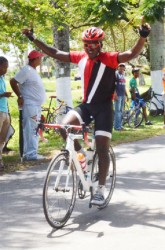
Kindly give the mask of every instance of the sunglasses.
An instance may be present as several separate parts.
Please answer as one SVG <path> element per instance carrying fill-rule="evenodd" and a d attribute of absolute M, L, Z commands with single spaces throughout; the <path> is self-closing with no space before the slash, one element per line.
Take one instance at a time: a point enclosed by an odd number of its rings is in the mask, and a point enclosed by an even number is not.
<path fill-rule="evenodd" d="M 88 48 L 95 49 L 99 47 L 100 47 L 100 43 L 84 43 L 84 48 Z"/>

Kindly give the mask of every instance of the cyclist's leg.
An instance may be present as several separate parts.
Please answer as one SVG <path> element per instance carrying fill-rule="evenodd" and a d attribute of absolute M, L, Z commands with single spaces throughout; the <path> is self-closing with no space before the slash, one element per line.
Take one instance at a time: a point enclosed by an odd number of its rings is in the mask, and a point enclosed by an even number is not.
<path fill-rule="evenodd" d="M 100 110 L 96 115 L 94 118 L 95 118 L 95 128 L 96 148 L 96 152 L 98 153 L 99 161 L 99 184 L 104 186 L 106 177 L 107 171 L 109 164 L 109 156 L 108 151 L 109 153 L 110 140 L 112 136 L 113 120 L 113 113 L 112 104 L 110 103 L 106 103 L 104 104 L 103 104 L 101 109 Z"/>
<path fill-rule="evenodd" d="M 110 140 L 112 131 L 113 123 L 113 113 L 112 106 L 110 103 L 106 103 L 105 106 L 103 103 L 102 108 L 94 117 L 95 121 L 95 130 L 96 148 L 96 152 L 98 155 L 99 178 L 99 185 L 97 191 L 92 200 L 91 203 L 97 205 L 101 205 L 105 202 L 104 193 L 105 184 L 110 162 L 109 152 Z"/>
<path fill-rule="evenodd" d="M 91 119 L 90 114 L 86 108 L 84 104 L 80 104 L 79 106 L 74 109 L 70 110 L 65 116 L 62 121 L 62 124 L 67 125 L 67 124 L 72 125 L 79 125 L 83 123 L 84 121 L 87 126 L 90 123 Z M 75 150 L 78 151 L 81 149 L 81 146 L 77 140 L 75 140 Z M 62 129 L 60 129 L 60 132 L 65 141 L 67 136 L 66 134 L 66 131 Z"/>
<path fill-rule="evenodd" d="M 99 164 L 98 162 L 99 168 L 99 185 L 104 186 L 108 170 L 110 160 L 109 158 L 109 154 L 110 138 L 105 136 L 99 135 L 97 136 L 96 137 L 96 151 L 98 155 L 99 159 Z"/>

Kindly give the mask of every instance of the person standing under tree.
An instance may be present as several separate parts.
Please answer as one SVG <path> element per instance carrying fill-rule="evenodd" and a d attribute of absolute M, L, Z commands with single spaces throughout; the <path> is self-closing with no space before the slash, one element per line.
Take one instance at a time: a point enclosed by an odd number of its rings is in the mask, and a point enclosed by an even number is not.
<path fill-rule="evenodd" d="M 24 29 L 23 32 L 27 37 L 47 55 L 63 62 L 68 62 L 78 64 L 81 75 L 81 79 L 83 80 L 84 95 L 82 103 L 77 107 L 67 113 L 62 122 L 64 124 L 79 125 L 82 121 L 87 125 L 94 119 L 95 131 L 96 151 L 99 158 L 99 184 L 91 202 L 94 205 L 100 205 L 104 204 L 105 200 L 104 196 L 105 182 L 106 177 L 110 161 L 109 156 L 109 151 L 110 139 L 112 135 L 113 121 L 113 111 L 112 98 L 115 88 L 115 72 L 118 64 L 126 62 L 138 56 L 142 49 L 150 32 L 150 25 L 144 22 L 144 17 L 142 20 L 142 25 L 139 29 L 140 38 L 132 49 L 124 52 L 102 52 L 103 44 L 103 40 L 105 35 L 103 30 L 96 27 L 92 27 L 85 30 L 82 35 L 82 40 L 84 48 L 84 51 L 75 51 L 65 52 L 53 47 L 47 45 L 35 37 L 32 31 L 28 29 Z M 75 145 L 75 150 L 80 152 L 81 146 L 76 140 Z M 66 132 L 61 131 L 63 138 L 66 139 Z"/>
<path fill-rule="evenodd" d="M 124 108 L 125 103 L 125 99 L 126 97 L 128 101 L 128 95 L 126 89 L 126 82 L 124 74 L 125 70 L 125 65 L 124 63 L 120 63 L 116 72 L 116 86 L 114 96 L 114 106 L 115 110 L 114 121 L 114 129 L 119 131 L 123 130 L 122 123 L 122 115 Z"/>
<path fill-rule="evenodd" d="M 10 126 L 10 120 L 8 107 L 8 103 L 7 98 L 11 97 L 12 92 L 6 92 L 6 83 L 4 77 L 4 76 L 7 72 L 8 66 L 8 60 L 4 57 L 0 56 L 0 171 L 3 171 L 4 169 L 4 164 L 2 158 L 2 151 L 5 144 L 6 137 Z"/>
<path fill-rule="evenodd" d="M 28 55 L 29 63 L 23 67 L 10 81 L 11 87 L 18 97 L 18 107 L 22 107 L 23 115 L 23 140 L 24 144 L 23 155 L 24 160 L 28 161 L 35 160 L 41 160 L 45 158 L 38 154 L 38 135 L 36 135 L 36 130 L 38 126 L 38 121 L 40 121 L 41 115 L 41 105 L 46 101 L 46 95 L 44 86 L 41 78 L 36 69 L 41 63 L 41 58 L 45 55 L 36 50 L 32 50 Z"/>

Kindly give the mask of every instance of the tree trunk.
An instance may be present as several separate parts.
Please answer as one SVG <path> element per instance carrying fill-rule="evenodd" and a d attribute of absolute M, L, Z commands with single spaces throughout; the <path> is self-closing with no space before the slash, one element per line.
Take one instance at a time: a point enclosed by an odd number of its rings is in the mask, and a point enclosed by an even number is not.
<path fill-rule="evenodd" d="M 68 106 L 72 107 L 71 87 L 70 74 L 70 63 L 64 63 L 57 60 L 55 60 L 55 65 L 56 89 L 56 94 L 59 99 L 64 100 L 67 104 Z M 60 50 L 68 52 L 69 50 L 69 31 L 68 27 L 66 27 L 62 30 L 58 31 L 56 25 L 53 30 L 54 38 L 54 46 Z"/>
<path fill-rule="evenodd" d="M 164 22 L 160 22 L 156 21 L 151 27 L 150 42 L 150 51 L 151 71 L 151 79 L 152 87 L 154 91 L 160 94 L 161 93 L 163 89 L 162 82 L 162 68 L 165 67 L 165 37 Z"/>

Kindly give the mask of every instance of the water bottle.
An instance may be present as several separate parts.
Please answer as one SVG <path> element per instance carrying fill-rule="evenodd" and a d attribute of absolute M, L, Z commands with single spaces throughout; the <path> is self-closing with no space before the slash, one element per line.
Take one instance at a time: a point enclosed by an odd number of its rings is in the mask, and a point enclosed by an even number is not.
<path fill-rule="evenodd" d="M 90 172 L 86 172 L 85 175 L 85 177 L 88 183 L 91 181 L 91 173 Z"/>
<path fill-rule="evenodd" d="M 77 156 L 79 162 L 80 162 L 82 170 L 84 171 L 82 172 L 86 172 L 87 171 L 87 167 L 85 155 L 82 153 L 78 153 Z"/>
<path fill-rule="evenodd" d="M 90 171 L 91 171 L 93 161 L 93 157 L 94 151 L 90 148 L 86 150 L 88 151 L 85 152 L 86 156 L 86 161 L 87 163 L 86 162 L 87 166 L 87 170 Z"/>

